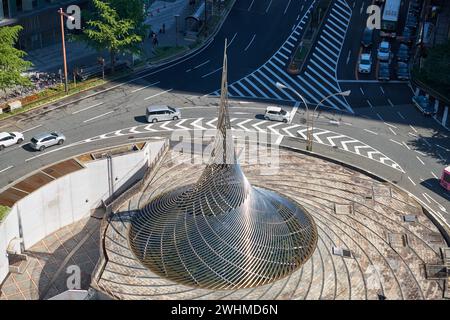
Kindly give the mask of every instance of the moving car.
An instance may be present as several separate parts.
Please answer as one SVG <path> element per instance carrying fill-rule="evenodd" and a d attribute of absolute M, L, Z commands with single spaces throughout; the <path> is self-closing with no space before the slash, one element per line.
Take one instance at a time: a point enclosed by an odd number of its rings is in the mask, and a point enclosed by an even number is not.
<path fill-rule="evenodd" d="M 412 101 L 415 106 L 425 115 L 431 115 L 435 114 L 435 112 L 434 108 L 431 104 L 429 100 L 426 96 L 420 95 L 418 96 L 413 96 Z"/>
<path fill-rule="evenodd" d="M 369 53 L 361 53 L 359 60 L 358 69 L 359 73 L 370 73 L 371 71 L 372 63 L 371 54 Z"/>
<path fill-rule="evenodd" d="M 409 50 L 408 46 L 404 44 L 400 44 L 400 45 L 397 52 L 397 60 L 400 61 L 408 61 L 409 59 Z"/>
<path fill-rule="evenodd" d="M 19 144 L 24 141 L 24 137 L 22 133 L 16 132 L 9 132 L 11 133 L 5 132 L 1 132 L 0 135 L 0 151 L 4 149 L 6 147 L 8 147 L 15 144 Z"/>
<path fill-rule="evenodd" d="M 397 78 L 400 80 L 409 80 L 409 71 L 408 64 L 404 62 L 398 62 L 397 67 Z"/>
<path fill-rule="evenodd" d="M 181 113 L 179 109 L 178 108 L 165 105 L 153 105 L 146 108 L 146 114 L 147 122 L 150 122 L 155 123 L 159 121 L 176 120 L 180 119 L 181 117 Z"/>
<path fill-rule="evenodd" d="M 264 118 L 266 120 L 277 121 L 281 121 L 285 123 L 289 122 L 290 117 L 290 113 L 286 111 L 279 107 L 273 106 L 268 106 L 265 113 Z"/>
<path fill-rule="evenodd" d="M 56 145 L 61 145 L 65 142 L 66 138 L 62 133 L 58 132 L 54 132 L 46 133 L 42 133 L 35 136 L 31 139 L 30 146 L 34 149 L 39 151 L 43 151 L 48 147 Z"/>
<path fill-rule="evenodd" d="M 446 166 L 448 167 L 444 168 L 440 179 L 440 184 L 445 190 L 450 191 L 450 166 Z"/>
<path fill-rule="evenodd" d="M 390 79 L 390 75 L 389 64 L 385 62 L 381 62 L 379 65 L 378 74 L 378 80 L 381 81 L 389 81 Z"/>
<path fill-rule="evenodd" d="M 412 43 L 415 37 L 415 34 L 413 30 L 409 28 L 405 27 L 401 37 L 400 36 L 400 41 L 408 44 Z"/>
<path fill-rule="evenodd" d="M 387 41 L 382 41 L 379 46 L 377 56 L 379 60 L 384 61 L 388 61 L 390 58 L 390 43 Z"/>
<path fill-rule="evenodd" d="M 361 41 L 362 46 L 366 48 L 370 47 L 372 45 L 373 33 L 373 29 L 370 29 L 366 27 L 363 32 L 362 38 Z"/>

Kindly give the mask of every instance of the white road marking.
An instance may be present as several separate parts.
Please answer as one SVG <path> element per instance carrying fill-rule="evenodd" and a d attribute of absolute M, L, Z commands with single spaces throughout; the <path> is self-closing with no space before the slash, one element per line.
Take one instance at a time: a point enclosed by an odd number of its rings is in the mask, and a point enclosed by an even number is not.
<path fill-rule="evenodd" d="M 244 50 L 245 51 L 247 51 L 250 46 L 253 42 L 256 36 L 256 35 L 255 33 L 249 43 Z"/>
<path fill-rule="evenodd" d="M 450 149 L 444 147 L 440 145 L 436 144 L 437 147 L 444 150 L 448 152 L 450 152 Z"/>
<path fill-rule="evenodd" d="M 402 143 L 408 150 L 412 150 L 411 149 L 403 140 Z"/>
<path fill-rule="evenodd" d="M 211 75 L 216 72 L 222 70 L 222 67 L 219 68 L 209 73 L 202 76 L 202 78 L 204 78 L 210 75 Z"/>
<path fill-rule="evenodd" d="M 426 154 L 420 151 L 416 150 L 414 150 L 415 152 L 425 157 L 426 157 Z"/>
<path fill-rule="evenodd" d="M 417 156 L 416 157 L 421 164 L 424 165 L 426 164 Z"/>
<path fill-rule="evenodd" d="M 9 166 L 8 167 L 1 170 L 0 169 L 0 173 L 2 173 L 14 167 L 13 165 Z"/>
<path fill-rule="evenodd" d="M 82 122 L 85 123 L 86 123 L 102 117 L 112 113 L 115 111 L 110 111 L 105 113 L 104 113 L 100 115 L 94 117 L 86 120 Z"/>
<path fill-rule="evenodd" d="M 346 60 L 346 64 L 348 64 L 350 60 L 351 52 L 351 50 L 349 50 L 348 55 Z"/>
<path fill-rule="evenodd" d="M 364 2 L 363 2 L 360 9 L 360 14 L 361 16 L 364 9 Z"/>
<path fill-rule="evenodd" d="M 379 86 L 380 90 L 381 90 L 382 94 L 385 94 L 385 92 L 382 86 Z"/>
<path fill-rule="evenodd" d="M 236 32 L 229 43 L 227 44 L 227 48 L 232 44 L 237 35 L 237 32 Z"/>
<path fill-rule="evenodd" d="M 393 128 L 397 129 L 399 128 L 394 125 L 390 124 L 386 122 L 383 123 L 388 126 Z"/>
<path fill-rule="evenodd" d="M 163 91 L 148 97 L 143 100 L 148 100 L 157 96 L 167 93 L 172 91 L 174 89 L 170 89 Z"/>
<path fill-rule="evenodd" d="M 96 104 L 85 108 L 74 112 L 71 114 L 76 114 L 90 109 L 101 105 L 104 103 L 102 102 Z"/>
<path fill-rule="evenodd" d="M 368 99 L 366 100 L 370 107 L 371 108 L 373 108 L 373 106 Z"/>
<path fill-rule="evenodd" d="M 409 132 L 408 133 L 408 134 L 414 137 L 418 137 L 416 134 Z"/>
<path fill-rule="evenodd" d="M 402 143 L 399 142 L 395 140 L 391 139 L 389 139 L 390 141 L 402 146 L 403 146 Z"/>
<path fill-rule="evenodd" d="M 297 111 L 299 107 L 300 103 L 301 102 L 296 102 L 291 112 L 289 122 L 290 123 L 292 122 Z"/>
<path fill-rule="evenodd" d="M 378 112 L 377 114 L 376 114 L 379 119 L 384 122 L 384 120 Z"/>
<path fill-rule="evenodd" d="M 364 129 L 364 131 L 368 132 L 375 135 L 378 135 L 378 133 L 372 131 L 367 129 Z"/>
<path fill-rule="evenodd" d="M 135 93 L 145 89 L 152 86 L 156 85 L 160 83 L 160 81 L 158 81 L 156 82 L 143 87 L 136 89 L 132 91 L 131 92 L 131 93 Z"/>
<path fill-rule="evenodd" d="M 390 99 L 388 98 L 387 100 L 391 107 L 394 107 L 394 105 Z"/>
<path fill-rule="evenodd" d="M 416 184 L 408 175 L 408 178 L 415 187 L 416 185 Z"/>
<path fill-rule="evenodd" d="M 388 129 L 393 133 L 391 134 L 397 135 L 397 134 L 392 128 L 388 127 Z"/>
<path fill-rule="evenodd" d="M 404 120 L 407 119 L 399 112 L 396 113 Z"/>
<path fill-rule="evenodd" d="M 274 0 L 270 0 L 269 4 L 265 12 L 268 13 L 268 12 L 273 1 Z"/>
<path fill-rule="evenodd" d="M 423 197 L 427 200 L 428 203 L 431 203 L 431 201 L 430 201 L 425 193 L 422 193 Z"/>
<path fill-rule="evenodd" d="M 43 125 L 41 124 L 36 126 L 35 126 L 27 129 L 21 132 L 24 133 L 25 133 L 40 127 Z"/>
<path fill-rule="evenodd" d="M 411 125 L 409 125 L 412 130 L 416 133 L 419 132 Z"/>
<path fill-rule="evenodd" d="M 289 0 L 287 5 L 284 11 L 284 13 L 285 15 L 291 3 L 291 0 Z"/>
<path fill-rule="evenodd" d="M 250 11 L 253 5 L 255 0 L 252 0 L 252 1 L 249 7 L 248 6 L 248 11 Z"/>
<path fill-rule="evenodd" d="M 431 172 L 431 173 L 435 179 L 439 179 L 437 175 L 433 172 Z"/>
<path fill-rule="evenodd" d="M 363 95 L 365 95 L 364 91 L 363 90 L 361 86 L 360 89 L 360 90 Z"/>

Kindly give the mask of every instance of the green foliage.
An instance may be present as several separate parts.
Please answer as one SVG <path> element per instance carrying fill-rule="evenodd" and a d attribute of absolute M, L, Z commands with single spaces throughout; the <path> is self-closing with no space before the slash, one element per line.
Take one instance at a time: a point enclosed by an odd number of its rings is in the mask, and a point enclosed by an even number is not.
<path fill-rule="evenodd" d="M 436 46 L 430 50 L 428 55 L 424 62 L 423 67 L 421 71 L 426 78 L 437 81 L 443 84 L 450 86 L 450 40 L 445 44 Z"/>
<path fill-rule="evenodd" d="M 31 81 L 26 77 L 22 76 L 21 73 L 27 70 L 32 64 L 32 63 L 23 59 L 26 54 L 25 52 L 14 47 L 15 43 L 17 42 L 19 33 L 22 29 L 21 25 L 11 27 L 1 27 L 0 30 L 0 89 L 5 91 L 8 88 L 18 85 L 26 86 L 31 85 Z"/>
<path fill-rule="evenodd" d="M 115 57 L 118 52 L 128 52 L 137 53 L 140 51 L 139 44 L 143 41 L 142 36 L 136 33 L 135 27 L 135 23 L 133 20 L 120 18 L 118 11 L 111 7 L 108 2 L 99 0 L 93 0 L 94 12 L 90 19 L 86 23 L 87 27 L 83 30 L 83 34 L 75 37 L 85 42 L 90 46 L 99 51 L 106 49 L 110 52 L 112 65 L 114 65 L 115 61 Z"/>
<path fill-rule="evenodd" d="M 147 27 L 148 26 L 144 25 L 145 20 L 144 9 L 143 11 L 144 4 L 144 0 L 108 0 L 110 5 L 118 14 L 120 19 L 128 19 L 134 21 L 135 31 L 136 33 L 144 37 L 147 31 Z"/>
<path fill-rule="evenodd" d="M 9 212 L 10 210 L 10 208 L 6 206 L 0 205 L 0 223 Z"/>

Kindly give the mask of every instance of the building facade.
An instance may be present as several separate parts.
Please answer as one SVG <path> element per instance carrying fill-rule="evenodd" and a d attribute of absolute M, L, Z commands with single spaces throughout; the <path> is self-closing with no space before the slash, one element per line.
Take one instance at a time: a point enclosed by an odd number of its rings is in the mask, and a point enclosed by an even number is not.
<path fill-rule="evenodd" d="M 4 26 L 21 25 L 23 29 L 19 36 L 18 47 L 23 50 L 27 51 L 44 47 L 56 43 L 60 41 L 60 33 L 59 16 L 56 11 L 61 7 L 64 9 L 71 4 L 75 4 L 80 5 L 83 9 L 87 4 L 88 0 L 73 0 L 69 1 L 65 0 L 1 0 L 0 13 L 0 27 Z"/>

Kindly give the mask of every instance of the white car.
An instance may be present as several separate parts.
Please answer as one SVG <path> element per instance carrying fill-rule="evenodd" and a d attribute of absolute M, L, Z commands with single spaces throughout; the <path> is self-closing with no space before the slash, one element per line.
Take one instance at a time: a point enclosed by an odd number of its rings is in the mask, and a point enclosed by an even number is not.
<path fill-rule="evenodd" d="M 15 144 L 19 144 L 23 142 L 24 141 L 24 137 L 22 133 L 16 132 L 10 132 L 12 133 L 5 132 L 1 132 L 0 135 L 0 150 L 2 150 L 6 147 L 8 147 Z"/>
<path fill-rule="evenodd" d="M 287 123 L 290 119 L 290 113 L 286 111 L 279 107 L 273 106 L 268 106 L 265 113 L 264 118 L 265 120 L 278 121 L 279 121 Z"/>
<path fill-rule="evenodd" d="M 361 53 L 359 60 L 359 64 L 358 69 L 359 73 L 370 73 L 371 71 L 372 63 L 371 54 L 369 53 Z"/>
<path fill-rule="evenodd" d="M 390 43 L 387 41 L 382 41 L 379 46 L 378 50 L 378 54 L 377 56 L 379 60 L 383 61 L 387 61 L 389 60 L 391 55 L 390 48 Z"/>

